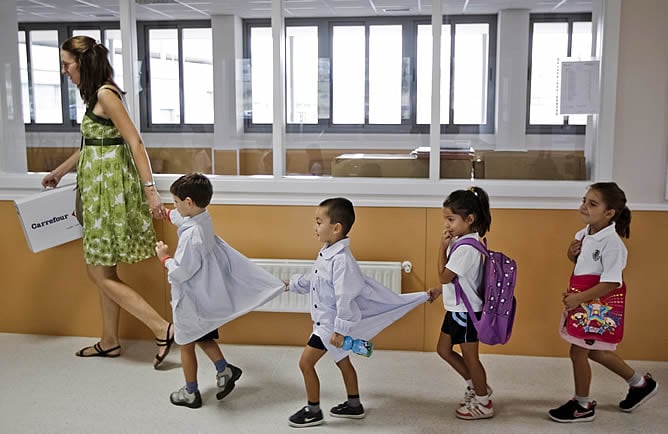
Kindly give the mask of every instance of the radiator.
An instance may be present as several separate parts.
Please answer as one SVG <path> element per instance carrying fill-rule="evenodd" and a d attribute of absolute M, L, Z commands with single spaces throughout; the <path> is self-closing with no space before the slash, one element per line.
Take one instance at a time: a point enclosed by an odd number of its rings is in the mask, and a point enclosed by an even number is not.
<path fill-rule="evenodd" d="M 401 275 L 402 271 L 410 272 L 410 262 L 392 262 L 358 261 L 363 273 L 399 294 L 401 293 Z M 303 274 L 309 271 L 313 265 L 314 260 L 278 259 L 251 259 L 256 263 L 277 277 L 282 280 L 289 280 L 293 274 Z M 285 292 L 255 310 L 269 312 L 310 312 L 310 295 L 291 292 Z"/>

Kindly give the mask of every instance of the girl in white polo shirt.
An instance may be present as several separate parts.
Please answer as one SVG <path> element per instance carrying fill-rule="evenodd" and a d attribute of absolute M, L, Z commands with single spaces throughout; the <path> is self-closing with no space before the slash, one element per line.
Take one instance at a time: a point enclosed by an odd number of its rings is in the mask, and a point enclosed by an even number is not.
<path fill-rule="evenodd" d="M 622 272 L 626 265 L 627 250 L 620 237 L 629 238 L 631 213 L 627 206 L 624 192 L 613 182 L 602 182 L 591 185 L 586 193 L 579 210 L 586 227 L 576 233 L 575 238 L 570 244 L 567 255 L 575 264 L 570 288 L 580 288 L 563 293 L 563 303 L 565 307 L 560 334 L 571 346 L 570 352 L 575 380 L 575 396 L 560 407 L 549 410 L 548 415 L 557 422 L 586 422 L 594 419 L 596 402 L 589 399 L 591 376 L 589 359 L 594 360 L 626 380 L 630 387 L 626 398 L 619 403 L 620 411 L 630 412 L 656 394 L 658 386 L 650 374 L 641 375 L 635 371 L 615 352 L 623 327 L 620 318 L 624 305 L 610 298 L 613 293 L 618 300 L 626 298 Z M 607 295 L 609 301 L 599 299 Z M 622 309 L 615 312 L 615 305 Z M 578 286 L 583 281 L 590 283 Z"/>
<path fill-rule="evenodd" d="M 478 187 L 471 187 L 466 190 L 453 191 L 444 202 L 442 207 L 444 224 L 438 251 L 438 270 L 441 287 L 430 289 L 430 300 L 435 300 L 442 292 L 446 313 L 437 345 L 437 352 L 467 383 L 464 399 L 455 411 L 456 418 L 470 420 L 494 417 L 494 408 L 490 399 L 491 389 L 487 384 L 486 372 L 479 358 L 479 343 L 476 329 L 463 301 L 457 299 L 453 279 L 457 277 L 464 293 L 479 320 L 483 307 L 483 301 L 480 289 L 483 276 L 483 257 L 475 247 L 463 244 L 451 253 L 453 244 L 462 239 L 470 237 L 477 239 L 485 235 L 491 224 L 491 216 L 488 193 Z M 453 350 L 454 345 L 460 345 L 461 354 Z"/>

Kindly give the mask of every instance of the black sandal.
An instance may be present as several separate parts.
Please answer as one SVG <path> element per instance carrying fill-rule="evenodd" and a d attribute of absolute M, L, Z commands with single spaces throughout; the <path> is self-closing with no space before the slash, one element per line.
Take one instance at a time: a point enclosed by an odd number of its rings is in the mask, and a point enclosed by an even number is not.
<path fill-rule="evenodd" d="M 88 346 L 83 348 L 74 354 L 79 357 L 98 357 L 115 358 L 120 356 L 120 352 L 121 347 L 120 345 L 104 350 L 101 346 L 99 342 L 92 346 Z M 91 348 L 95 350 L 95 353 L 85 354 L 86 350 L 92 349 Z M 117 350 L 119 350 L 119 353 L 115 354 L 109 354 Z"/>
<path fill-rule="evenodd" d="M 173 327 L 173 323 L 169 323 L 165 339 L 155 338 L 156 345 L 160 348 L 165 346 L 165 349 L 161 356 L 160 351 L 156 354 L 153 366 L 156 370 L 160 364 L 164 361 L 169 352 L 174 341 L 174 337 L 173 334 L 170 338 L 170 332 Z"/>

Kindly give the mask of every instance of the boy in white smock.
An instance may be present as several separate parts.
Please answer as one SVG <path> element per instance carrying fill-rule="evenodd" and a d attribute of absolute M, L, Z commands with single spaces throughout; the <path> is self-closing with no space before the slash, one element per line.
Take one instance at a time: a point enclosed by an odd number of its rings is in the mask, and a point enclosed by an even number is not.
<path fill-rule="evenodd" d="M 177 226 L 179 239 L 174 257 L 170 256 L 168 246 L 161 241 L 156 244 L 156 254 L 168 271 L 168 279 L 171 284 L 171 300 L 175 331 L 175 342 L 181 346 L 181 359 L 186 385 L 170 395 L 171 404 L 193 408 L 201 407 L 202 403 L 197 381 L 197 362 L 195 347 L 200 346 L 214 364 L 217 372 L 216 379 L 218 388 L 217 399 L 222 399 L 231 392 L 242 373 L 240 368 L 227 363 L 216 341 L 218 327 L 258 307 L 285 290 L 284 283 L 235 250 L 214 233 L 211 217 L 206 208 L 209 204 L 213 193 L 211 182 L 202 174 L 194 173 L 180 177 L 169 187 L 174 199 L 176 210 L 169 210 L 168 219 Z"/>
<path fill-rule="evenodd" d="M 307 397 L 307 405 L 288 418 L 292 427 L 318 426 L 324 422 L 319 402 L 320 394 L 319 380 L 314 366 L 326 352 L 330 354 L 341 371 L 347 394 L 347 401 L 330 409 L 329 414 L 333 417 L 360 419 L 366 416 L 360 400 L 357 375 L 349 357 L 349 352 L 341 349 L 344 337 L 348 335 L 354 338 L 369 339 L 414 308 L 430 298 L 426 292 L 397 294 L 363 274 L 349 248 L 350 240 L 346 237 L 356 219 L 352 203 L 344 198 L 332 198 L 321 202 L 316 210 L 315 229 L 318 239 L 325 244 L 320 251 L 313 267 L 308 274 L 292 276 L 287 289 L 304 294 L 311 293 L 311 314 L 313 322 L 313 331 L 300 359 L 299 366 L 303 374 Z"/>

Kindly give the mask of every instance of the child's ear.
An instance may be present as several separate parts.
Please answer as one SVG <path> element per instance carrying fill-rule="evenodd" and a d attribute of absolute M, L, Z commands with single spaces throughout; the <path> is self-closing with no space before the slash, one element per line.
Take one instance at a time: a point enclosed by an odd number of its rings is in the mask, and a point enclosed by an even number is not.
<path fill-rule="evenodd" d="M 475 215 L 473 214 L 468 214 L 466 218 L 466 220 L 467 224 L 472 225 L 475 223 Z"/>
<path fill-rule="evenodd" d="M 343 228 L 341 223 L 336 223 L 333 228 L 333 232 L 338 234 L 339 233 L 343 231 Z"/>
<path fill-rule="evenodd" d="M 610 220 L 615 216 L 616 212 L 614 209 L 609 209 L 605 211 L 604 215 Z"/>

